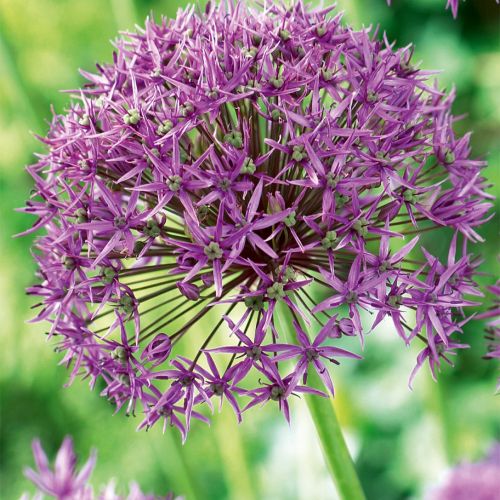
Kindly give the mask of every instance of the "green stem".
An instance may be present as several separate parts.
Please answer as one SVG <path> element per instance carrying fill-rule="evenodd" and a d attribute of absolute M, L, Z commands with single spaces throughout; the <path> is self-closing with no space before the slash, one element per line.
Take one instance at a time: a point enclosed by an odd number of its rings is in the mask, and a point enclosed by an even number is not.
<path fill-rule="evenodd" d="M 354 464 L 346 445 L 334 407 L 332 398 L 323 398 L 313 395 L 306 395 L 305 398 L 317 432 L 326 463 L 332 475 L 339 495 L 342 499 L 349 500 L 364 500 L 365 498 Z M 308 380 L 313 387 L 320 387 L 320 380 L 315 371 L 311 370 L 308 375 Z"/>
<path fill-rule="evenodd" d="M 436 383 L 429 375 L 426 380 L 425 394 L 427 399 L 426 404 L 430 409 L 430 413 L 435 415 L 439 429 L 443 457 L 448 465 L 455 463 L 456 456 L 453 438 L 455 434 L 454 432 L 453 421 L 450 417 L 449 410 L 449 405 L 446 399 L 447 390 L 445 386 L 446 380 L 443 375 Z"/>
<path fill-rule="evenodd" d="M 222 469 L 228 490 L 228 498 L 237 498 L 243 500 L 254 500 L 258 497 L 256 490 L 255 481 L 251 478 L 252 469 L 248 461 L 242 434 L 241 435 L 240 427 L 226 400 L 223 410 L 213 419 L 214 436 L 221 460 L 222 464 Z M 218 316 L 213 311 L 208 314 L 208 321 L 216 324 Z"/>
<path fill-rule="evenodd" d="M 180 443 L 180 437 L 177 429 L 168 427 L 163 436 L 158 432 L 154 439 L 150 439 L 153 450 L 157 456 L 159 462 L 168 473 L 168 477 L 175 479 L 175 484 L 187 499 L 192 500 L 198 500 L 204 497 L 199 493 L 200 489 L 188 462 L 185 456 L 185 450 Z M 168 454 L 165 454 L 165 449 L 168 449 Z M 164 445 L 167 440 L 167 446 Z"/>
<path fill-rule="evenodd" d="M 314 395 L 304 395 L 319 438 L 325 461 L 336 486 L 338 494 L 342 500 L 365 500 L 365 496 L 351 457 L 347 448 L 335 411 L 332 398 L 325 398 Z M 277 314 L 281 329 L 287 337 L 288 341 L 296 343 L 296 335 L 293 330 L 292 315 L 286 304 L 279 304 Z M 321 379 L 314 369 L 308 371 L 308 385 L 315 388 L 321 388 Z"/>
<path fill-rule="evenodd" d="M 251 469 L 246 456 L 244 443 L 243 443 L 240 429 L 236 421 L 235 417 L 226 405 L 222 412 L 214 419 L 214 426 L 216 443 L 220 454 L 223 467 L 223 472 L 228 490 L 228 498 L 237 498 L 243 500 L 254 500 L 257 498 L 255 482 L 250 477 Z"/>

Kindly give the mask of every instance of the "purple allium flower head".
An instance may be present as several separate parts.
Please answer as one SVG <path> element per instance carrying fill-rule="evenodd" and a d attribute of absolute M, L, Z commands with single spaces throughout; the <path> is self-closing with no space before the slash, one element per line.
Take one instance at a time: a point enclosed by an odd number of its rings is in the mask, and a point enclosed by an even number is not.
<path fill-rule="evenodd" d="M 192 418 L 207 421 L 199 409 L 227 399 L 240 420 L 242 399 L 251 398 L 245 409 L 259 403 L 276 402 L 288 418 L 288 396 L 302 392 L 325 393 L 309 386 L 308 370 L 318 371 L 327 392 L 335 390 L 328 369 L 342 357 L 360 357 L 339 347 L 344 336 L 363 336 L 372 329 L 362 325 L 362 310 L 374 312 L 374 327 L 387 317 L 404 343 L 423 343 L 418 368 L 427 360 L 434 373 L 455 349 L 466 347 L 457 341 L 472 296 L 481 296 L 472 278 L 479 261 L 469 253 L 468 243 L 482 240 L 476 229 L 487 219 L 490 206 L 481 170 L 485 163 L 470 158 L 469 135 L 456 137 L 451 109 L 454 97 L 428 82 L 430 74 L 411 65 L 412 47 L 398 49 L 368 30 L 356 31 L 341 24 L 341 15 L 331 16 L 331 9 L 312 10 L 299 0 L 290 7 L 267 3 L 255 10 L 241 2 L 231 1 L 209 5 L 202 14 L 189 7 L 172 20 L 147 20 L 145 28 L 117 41 L 112 65 L 98 66 L 98 74 L 82 73 L 88 80 L 66 113 L 54 116 L 46 142 L 49 151 L 28 169 L 35 181 L 36 190 L 25 211 L 39 216 L 31 231 L 44 227 L 47 234 L 37 239 L 35 253 L 41 282 L 28 290 L 40 299 L 39 320 L 48 320 L 73 378 L 80 373 L 94 385 L 99 376 L 107 386 L 101 393 L 132 414 L 140 401 L 145 415 L 141 428 L 161 421 L 177 427 L 185 437 Z M 452 240 L 446 263 L 419 246 L 421 232 L 447 233 Z M 295 338 L 286 339 L 280 330 L 276 310 L 288 307 L 294 319 Z M 219 315 L 207 332 L 200 320 Z"/>
<path fill-rule="evenodd" d="M 496 443 L 492 448 L 488 456 L 484 460 L 474 463 L 464 463 L 460 464 L 450 471 L 443 485 L 432 491 L 425 499 L 430 500 L 500 500 L 500 444 Z"/>
<path fill-rule="evenodd" d="M 57 454 L 53 470 L 50 469 L 48 459 L 38 439 L 33 440 L 33 451 L 37 472 L 27 467 L 24 474 L 38 488 L 34 499 L 42 499 L 46 494 L 59 500 L 89 500 L 96 498 L 103 500 L 121 500 L 127 498 L 127 500 L 174 500 L 173 493 L 161 498 L 150 494 L 144 494 L 136 483 L 131 483 L 129 493 L 126 497 L 116 494 L 115 481 L 111 480 L 107 485 L 102 488 L 99 494 L 95 496 L 92 486 L 88 483 L 96 462 L 96 452 L 92 451 L 91 456 L 78 473 L 76 469 L 77 459 L 73 447 L 73 440 L 66 436 Z M 30 496 L 26 494 L 21 498 L 28 500 Z"/>
<path fill-rule="evenodd" d="M 446 7 L 446 9 L 450 8 L 453 16 L 456 20 L 458 14 L 459 0 L 447 0 Z M 393 0 L 387 0 L 388 5 L 391 5 L 392 1 Z M 500 3 L 500 0 L 495 0 L 497 4 Z"/>

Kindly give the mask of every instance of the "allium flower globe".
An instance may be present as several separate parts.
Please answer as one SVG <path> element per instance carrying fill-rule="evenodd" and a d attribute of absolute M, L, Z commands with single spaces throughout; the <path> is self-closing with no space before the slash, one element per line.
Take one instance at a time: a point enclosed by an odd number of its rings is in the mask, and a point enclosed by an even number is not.
<path fill-rule="evenodd" d="M 267 2 L 256 10 L 241 2 L 227 1 L 198 13 L 193 6 L 179 13 L 175 19 L 147 20 L 144 29 L 117 41 L 112 64 L 99 66 L 97 74 L 83 73 L 87 81 L 65 113 L 55 115 L 45 142 L 49 150 L 29 169 L 37 189 L 25 210 L 39 217 L 32 230 L 45 229 L 34 250 L 41 280 L 28 291 L 41 299 L 37 320 L 47 320 L 71 373 L 105 385 L 102 394 L 131 414 L 140 401 L 144 417 L 140 427 L 150 427 L 159 420 L 177 427 L 185 437 L 192 418 L 207 421 L 200 409 L 227 400 L 240 420 L 244 409 L 266 402 L 277 405 L 289 419 L 289 398 L 298 393 L 334 394 L 329 367 L 343 359 L 361 357 L 342 348 L 343 336 L 364 336 L 387 317 L 404 344 L 421 344 L 417 367 L 428 361 L 433 372 L 463 345 L 459 338 L 472 297 L 481 295 L 473 280 L 478 261 L 468 250 L 469 243 L 482 240 L 476 228 L 487 219 L 490 207 L 481 170 L 485 162 L 470 158 L 469 136 L 454 135 L 453 97 L 429 81 L 431 73 L 413 67 L 411 46 L 396 50 L 385 37 L 341 25 L 341 15 L 331 16 L 330 9 L 314 10 L 297 0 L 292 7 Z M 441 261 L 419 243 L 422 233 L 445 231 L 451 240 L 447 260 Z M 295 338 L 287 338 L 279 325 L 277 311 L 283 308 L 292 316 Z M 317 371 L 325 389 L 313 386 L 306 374 Z M 371 325 L 362 324 L 362 311 L 371 312 Z"/>

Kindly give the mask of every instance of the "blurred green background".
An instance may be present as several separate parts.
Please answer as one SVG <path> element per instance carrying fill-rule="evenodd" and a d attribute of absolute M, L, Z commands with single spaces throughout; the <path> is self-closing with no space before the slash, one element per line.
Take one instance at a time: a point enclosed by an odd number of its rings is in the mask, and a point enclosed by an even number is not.
<path fill-rule="evenodd" d="M 5 499 L 18 498 L 23 491 L 33 491 L 22 476 L 22 466 L 32 464 L 30 441 L 39 435 L 50 454 L 54 453 L 65 434 L 72 434 L 82 460 L 93 445 L 99 449 L 99 462 L 92 481 L 98 486 L 114 475 L 120 485 L 136 478 L 144 490 L 160 494 L 172 489 L 190 499 L 335 499 L 304 402 L 294 402 L 292 426 L 288 427 L 273 405 L 250 411 L 241 427 L 227 411 L 214 417 L 211 430 L 196 422 L 184 448 L 175 431 L 134 432 L 140 420 L 112 414 L 111 406 L 79 380 L 70 388 L 62 388 L 66 379 L 65 368 L 56 365 L 59 357 L 44 339 L 44 325 L 28 324 L 32 302 L 23 291 L 33 280 L 34 266 L 30 256 L 31 238 L 14 239 L 10 236 L 30 226 L 32 219 L 12 210 L 23 205 L 31 186 L 23 168 L 41 148 L 31 133 L 44 134 L 51 104 L 60 112 L 69 98 L 58 90 L 78 87 L 83 82 L 76 69 L 92 70 L 96 62 L 110 61 L 112 49 L 108 40 L 115 38 L 118 30 L 139 25 L 149 12 L 174 16 L 177 8 L 187 3 L 180 0 L 0 0 L 0 204 L 2 217 L 0 275 L 2 349 L 0 354 L 1 426 L 0 496 Z M 404 347 L 390 328 L 368 338 L 364 362 L 345 363 L 334 371 L 338 395 L 335 402 L 369 499 L 384 500 L 418 498 L 457 460 L 480 458 L 493 440 L 500 438 L 500 396 L 493 396 L 498 367 L 480 358 L 484 354 L 483 323 L 474 320 L 467 327 L 463 338 L 473 348 L 459 355 L 455 369 L 445 369 L 437 385 L 433 383 L 427 369 L 421 372 L 412 392 L 407 389 L 407 380 L 417 353 Z M 458 21 L 444 8 L 445 0 L 393 0 L 393 8 L 386 7 L 385 0 L 342 0 L 337 3 L 354 26 L 377 24 L 400 46 L 415 42 L 417 59 L 428 69 L 441 68 L 440 83 L 446 88 L 457 85 L 456 114 L 467 114 L 458 125 L 459 131 L 475 130 L 472 142 L 475 155 L 488 158 L 487 176 L 494 185 L 491 192 L 500 195 L 500 82 L 499 10 L 494 0 L 469 0 L 461 5 Z M 485 258 L 483 270 L 498 276 L 498 218 L 481 229 L 488 242 L 479 249 Z M 431 250 L 444 252 L 449 234 L 442 232 L 423 241 Z M 492 275 L 481 277 L 483 285 L 494 282 Z"/>

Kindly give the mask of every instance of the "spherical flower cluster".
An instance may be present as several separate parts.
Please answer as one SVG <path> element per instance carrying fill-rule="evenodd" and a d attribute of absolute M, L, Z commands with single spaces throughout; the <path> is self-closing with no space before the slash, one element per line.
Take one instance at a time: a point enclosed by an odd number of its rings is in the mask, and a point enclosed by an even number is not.
<path fill-rule="evenodd" d="M 102 500 L 156 500 L 174 500 L 173 493 L 163 497 L 159 497 L 149 494 L 144 494 L 136 483 L 131 483 L 129 493 L 126 498 L 116 493 L 115 481 L 111 480 L 108 484 L 101 489 L 99 494 L 95 496 L 89 480 L 96 463 L 96 454 L 94 450 L 80 471 L 76 471 L 77 459 L 73 447 L 73 443 L 71 437 L 66 437 L 57 453 L 53 471 L 49 465 L 48 459 L 38 439 L 34 440 L 32 446 L 37 471 L 27 467 L 24 472 L 26 477 L 36 486 L 37 490 L 33 500 L 42 500 L 46 494 L 58 500 L 91 500 L 95 498 Z M 24 494 L 20 500 L 29 500 L 29 494 Z"/>
<path fill-rule="evenodd" d="M 481 296 L 472 279 L 479 261 L 467 251 L 467 243 L 482 240 L 475 228 L 487 219 L 489 207 L 481 170 L 485 162 L 470 159 L 469 134 L 457 138 L 453 130 L 452 97 L 427 82 L 430 74 L 411 65 L 412 48 L 397 49 L 368 30 L 356 31 L 341 24 L 341 15 L 331 16 L 331 9 L 311 10 L 298 0 L 291 8 L 272 3 L 254 11 L 242 2 L 227 1 L 198 14 L 192 6 L 173 19 L 147 20 L 145 28 L 117 42 L 112 64 L 98 67 L 98 74 L 83 73 L 88 81 L 65 114 L 55 115 L 45 142 L 49 150 L 29 169 L 37 188 L 25 211 L 39 216 L 32 229 L 45 228 L 46 234 L 37 239 L 35 253 L 41 282 L 28 291 L 41 299 L 37 320 L 48 320 L 72 379 L 78 374 L 105 385 L 102 394 L 132 414 L 141 401 L 145 428 L 159 421 L 176 426 L 185 437 L 192 418 L 207 420 L 198 409 L 226 399 L 240 420 L 243 410 L 270 400 L 289 418 L 288 400 L 292 395 L 306 392 L 323 396 L 335 390 L 327 367 L 342 357 L 360 357 L 340 347 L 343 336 L 363 336 L 386 318 L 404 343 L 422 343 L 417 367 L 428 361 L 433 372 L 461 345 L 456 339 L 467 319 L 463 309 L 476 303 L 469 296 Z M 452 241 L 444 263 L 418 244 L 421 233 L 446 232 Z M 279 309 L 290 315 L 295 335 L 287 339 L 278 321 Z M 319 374 L 326 392 L 312 386 L 307 375 L 313 369 Z M 362 310 L 373 313 L 372 326 L 362 325 Z"/>
<path fill-rule="evenodd" d="M 482 500 L 500 500 L 499 480 L 500 476 L 500 444 L 496 443 L 492 448 L 485 459 L 475 463 L 471 463 L 465 462 L 457 466 L 449 472 L 448 476 L 443 484 L 429 493 L 425 500 L 469 500 L 473 499 Z"/>

